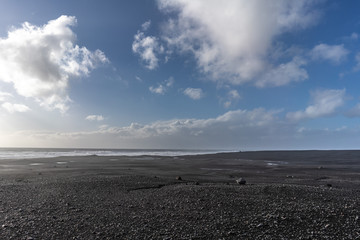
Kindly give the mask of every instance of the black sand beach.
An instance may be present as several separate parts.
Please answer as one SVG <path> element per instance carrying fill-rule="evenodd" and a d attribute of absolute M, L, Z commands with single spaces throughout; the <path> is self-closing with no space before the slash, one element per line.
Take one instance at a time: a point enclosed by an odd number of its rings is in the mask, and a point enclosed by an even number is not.
<path fill-rule="evenodd" d="M 274 151 L 272 152 L 248 152 L 190 156 L 168 157 L 143 156 L 139 157 L 63 157 L 42 159 L 0 160 L 0 239 L 360 239 L 360 151 Z M 246 185 L 240 185 L 235 182 L 239 177 L 247 180 Z"/>

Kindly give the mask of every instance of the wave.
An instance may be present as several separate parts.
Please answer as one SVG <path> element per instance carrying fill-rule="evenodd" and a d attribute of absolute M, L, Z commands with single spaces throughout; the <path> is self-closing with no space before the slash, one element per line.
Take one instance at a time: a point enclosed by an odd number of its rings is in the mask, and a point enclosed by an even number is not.
<path fill-rule="evenodd" d="M 0 159 L 23 159 L 46 158 L 62 157 L 85 156 L 94 156 L 92 155 L 101 156 L 146 156 L 144 155 L 153 156 L 174 156 L 191 155 L 212 154 L 222 152 L 226 152 L 221 150 L 170 150 L 162 149 L 158 150 L 138 149 L 65 149 L 31 148 L 0 148 Z"/>

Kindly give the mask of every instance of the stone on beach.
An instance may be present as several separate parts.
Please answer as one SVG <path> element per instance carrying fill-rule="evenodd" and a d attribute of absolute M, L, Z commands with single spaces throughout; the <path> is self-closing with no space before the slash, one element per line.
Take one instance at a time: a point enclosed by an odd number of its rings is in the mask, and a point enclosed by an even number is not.
<path fill-rule="evenodd" d="M 240 178 L 235 181 L 240 185 L 245 185 L 246 184 L 246 180 L 244 178 Z"/>

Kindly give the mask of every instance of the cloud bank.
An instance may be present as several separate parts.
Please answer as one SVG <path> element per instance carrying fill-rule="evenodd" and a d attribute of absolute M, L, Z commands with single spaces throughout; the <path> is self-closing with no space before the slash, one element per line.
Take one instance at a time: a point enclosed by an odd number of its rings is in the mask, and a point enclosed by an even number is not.
<path fill-rule="evenodd" d="M 151 148 L 186 149 L 217 148 L 243 150 L 286 149 L 309 149 L 326 147 L 336 149 L 353 147 L 353 145 L 344 145 L 344 139 L 352 139 L 355 146 L 359 139 L 360 129 L 349 129 L 344 124 L 332 129 L 312 129 L 301 126 L 301 120 L 313 118 L 318 118 L 335 114 L 344 101 L 345 95 L 345 90 L 327 89 L 312 92 L 313 103 L 303 111 L 291 112 L 284 117 L 281 110 L 267 110 L 263 108 L 248 109 L 240 109 L 227 112 L 214 118 L 197 119 L 193 118 L 177 119 L 153 122 L 146 124 L 132 123 L 128 126 L 118 127 L 103 125 L 94 131 L 68 132 L 26 131 L 16 132 L 6 135 L 4 145 L 9 144 L 16 146 L 26 145 L 31 147 L 31 143 L 36 143 L 36 146 L 49 147 L 59 146 L 66 147 L 92 147 L 99 148 L 103 147 L 122 148 Z M 89 115 L 89 120 L 97 120 L 100 115 Z"/>
<path fill-rule="evenodd" d="M 0 38 L 0 81 L 11 83 L 18 94 L 25 97 L 33 98 L 42 106 L 48 109 L 57 109 L 64 113 L 68 108 L 68 104 L 71 100 L 67 93 L 70 77 L 77 77 L 86 76 L 100 63 L 104 63 L 108 61 L 104 53 L 99 50 L 93 52 L 84 47 L 80 47 L 75 44 L 76 36 L 70 27 L 76 25 L 76 18 L 71 16 L 62 16 L 42 26 L 36 26 L 26 22 L 19 28 L 12 28 L 8 33 L 7 38 Z"/>
<path fill-rule="evenodd" d="M 43 146 L 48 146 L 52 144 L 59 146 L 69 145 L 79 147 L 85 146 L 90 147 L 94 147 L 141 148 L 207 148 L 232 146 L 239 146 L 241 144 L 254 145 L 256 142 L 273 135 L 277 130 L 286 131 L 287 127 L 278 120 L 276 111 L 267 111 L 261 108 L 250 110 L 242 110 L 230 111 L 215 118 L 203 119 L 177 119 L 165 121 L 159 121 L 147 124 L 143 124 L 133 123 L 128 126 L 120 127 L 101 126 L 98 130 L 87 132 L 38 132 L 32 131 L 16 132 L 14 138 L 37 143 Z"/>

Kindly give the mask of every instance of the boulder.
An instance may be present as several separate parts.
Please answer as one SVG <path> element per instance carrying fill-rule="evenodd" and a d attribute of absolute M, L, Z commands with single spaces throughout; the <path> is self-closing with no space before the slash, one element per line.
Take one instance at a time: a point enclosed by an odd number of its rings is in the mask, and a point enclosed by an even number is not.
<path fill-rule="evenodd" d="M 246 184 L 246 180 L 244 178 L 240 178 L 235 181 L 240 185 L 245 185 Z"/>

